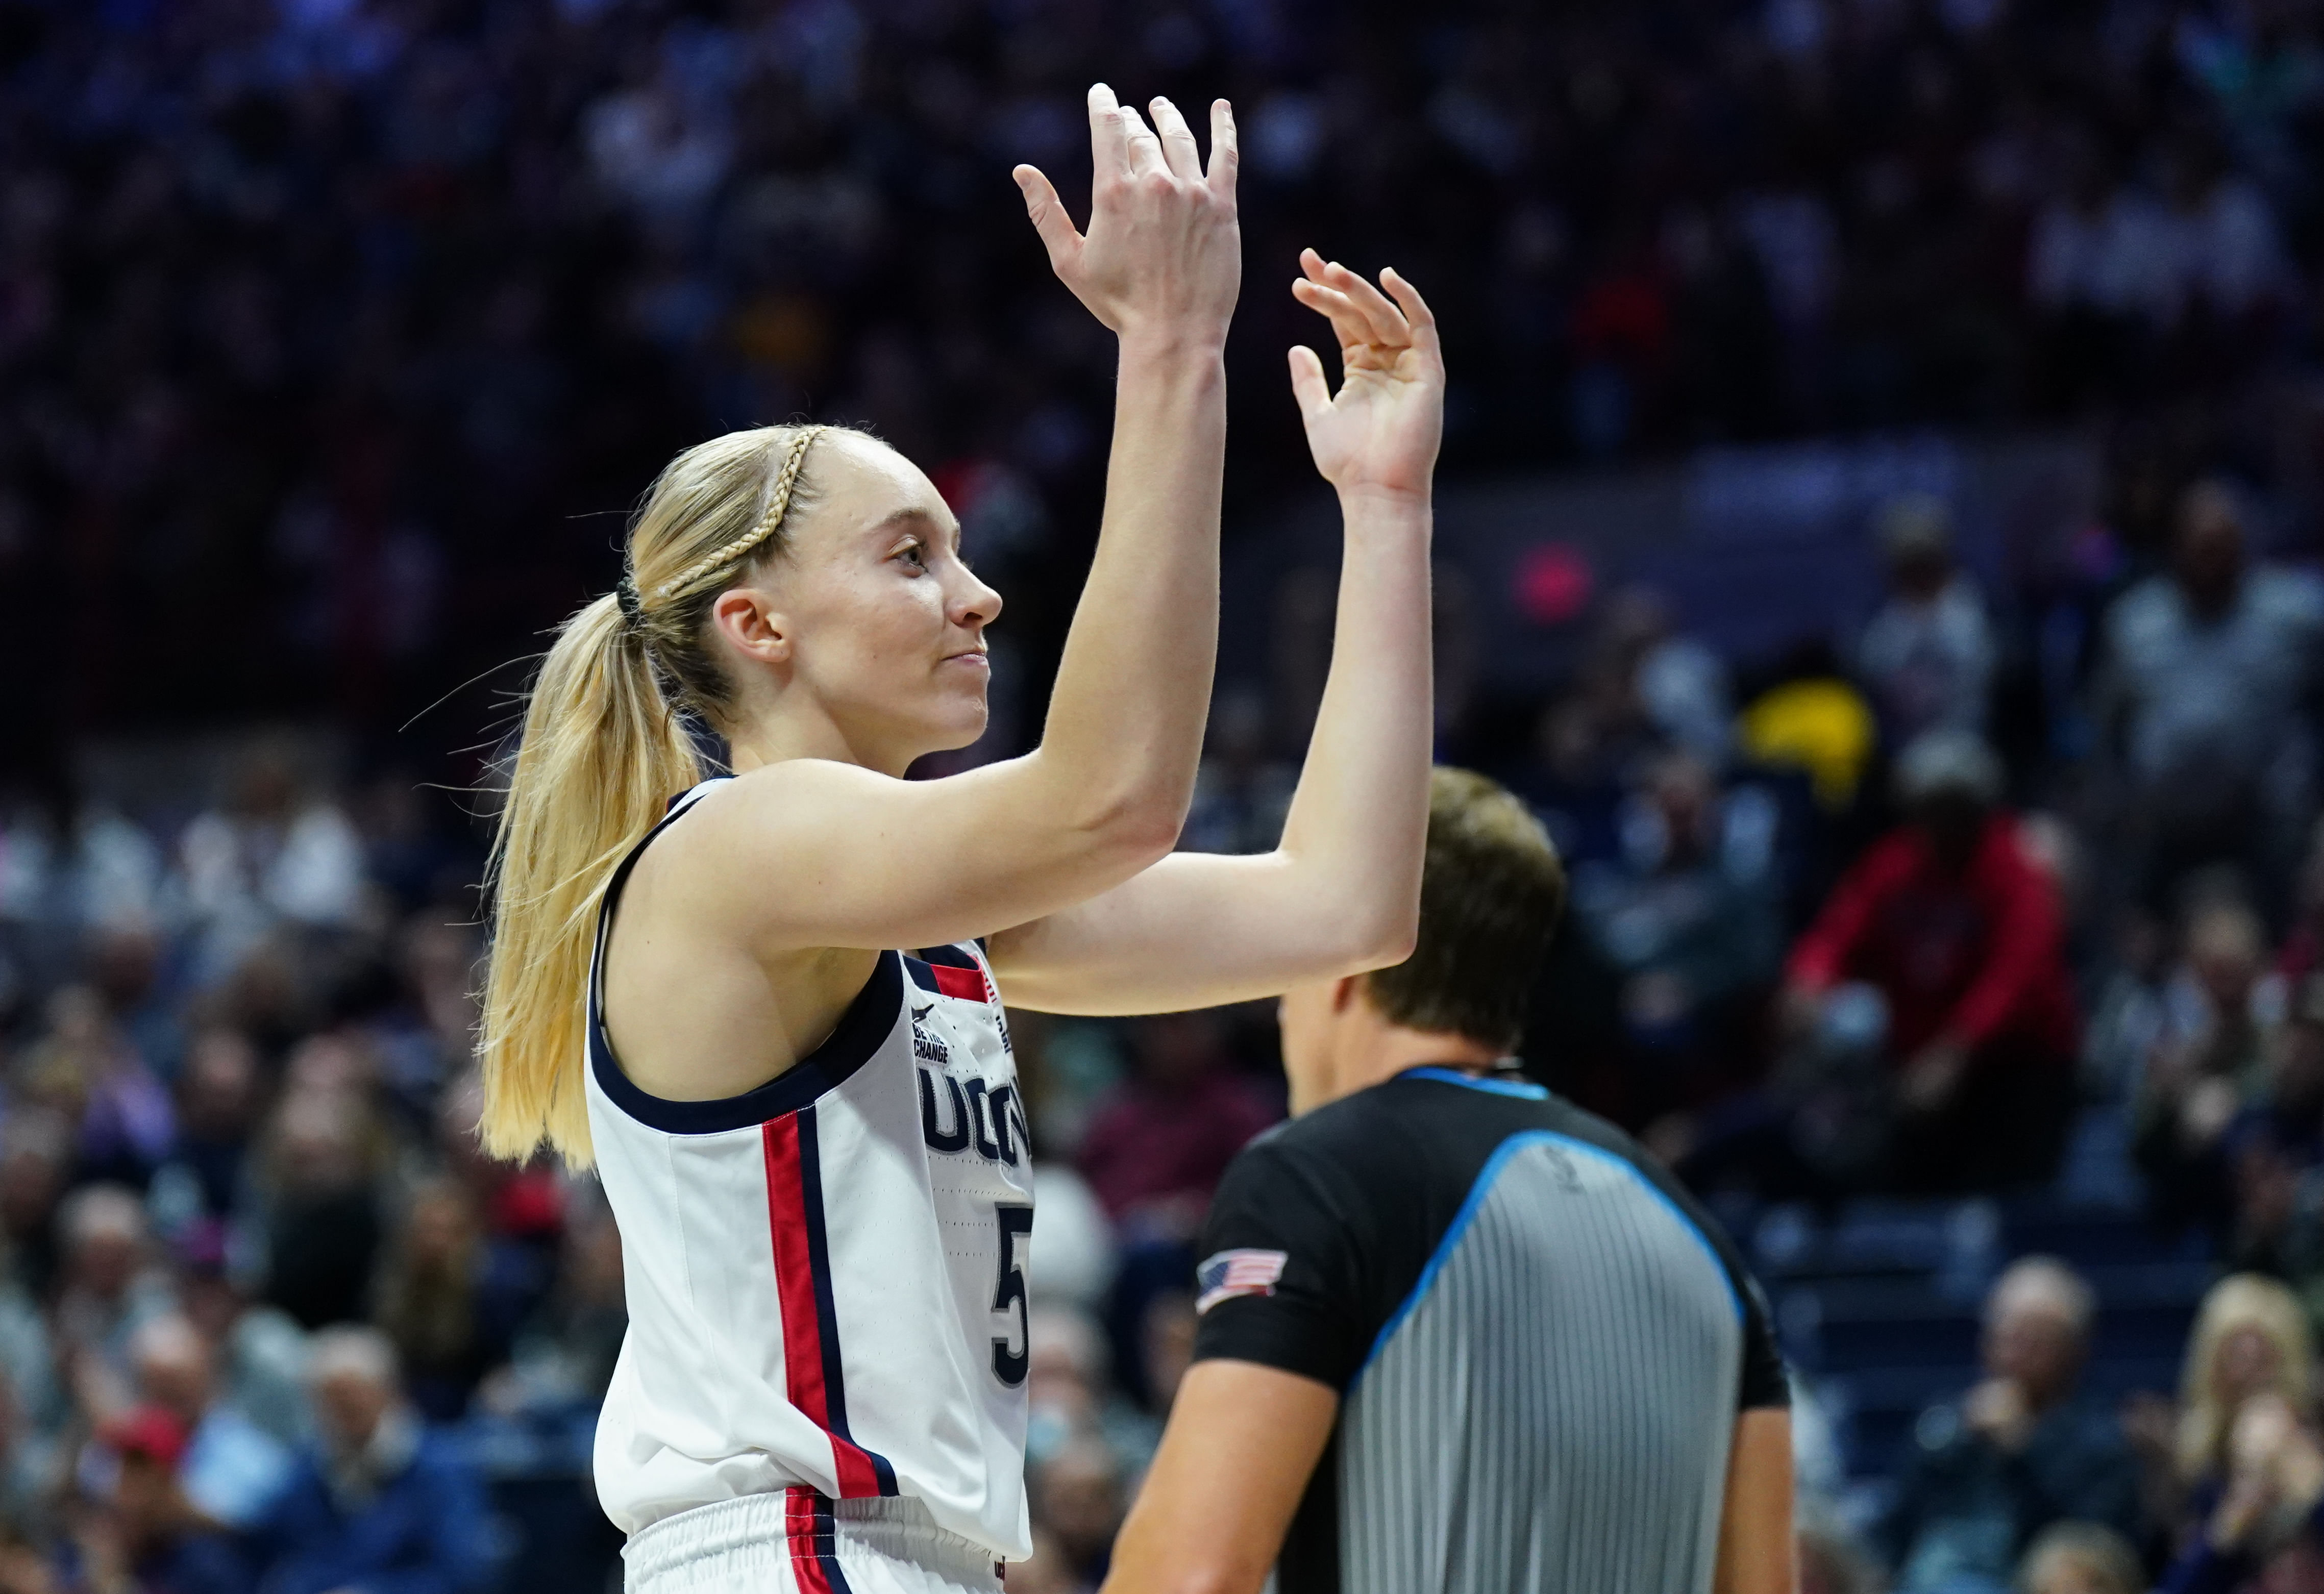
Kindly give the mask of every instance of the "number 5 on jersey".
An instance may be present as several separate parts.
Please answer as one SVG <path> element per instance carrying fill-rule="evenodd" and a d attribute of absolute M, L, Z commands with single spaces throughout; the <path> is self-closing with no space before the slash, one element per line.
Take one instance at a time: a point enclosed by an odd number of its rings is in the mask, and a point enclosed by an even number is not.
<path fill-rule="evenodd" d="M 1034 1212 L 1029 1204 L 995 1203 L 999 1232 L 998 1277 L 991 1310 L 997 1313 L 1008 1312 L 1013 1305 L 1017 1313 L 1016 1341 L 1019 1348 L 1012 1352 L 1009 1337 L 1000 1336 L 993 1338 L 991 1363 L 994 1374 L 1004 1386 L 1014 1388 L 1024 1384 L 1028 1374 L 1029 1348 L 1028 1300 L 1023 1264 L 1018 1250 L 1019 1239 L 1030 1237 Z"/>

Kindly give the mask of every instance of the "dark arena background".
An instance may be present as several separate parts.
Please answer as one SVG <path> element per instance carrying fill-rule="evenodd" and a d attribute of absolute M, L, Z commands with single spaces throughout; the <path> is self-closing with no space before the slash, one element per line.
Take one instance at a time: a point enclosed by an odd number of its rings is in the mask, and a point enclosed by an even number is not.
<path fill-rule="evenodd" d="M 530 1594 L 617 1587 L 619 1541 L 589 1493 L 589 1437 L 623 1323 L 619 1243 L 594 1183 L 480 1159 L 472 1029 L 493 763 L 547 629 L 616 580 L 624 515 L 676 449 L 724 429 L 798 416 L 866 425 L 930 469 L 1009 611 L 995 631 L 992 726 L 951 769 L 1028 748 L 1094 537 L 1111 417 L 1113 345 L 1051 275 L 1008 171 L 1032 161 L 1086 212 L 1086 85 L 1239 108 L 1246 272 L 1232 341 L 1222 673 L 1189 847 L 1270 848 L 1323 677 L 1338 546 L 1283 379 L 1283 348 L 1320 332 L 1286 291 L 1300 247 L 1419 283 L 1441 317 L 1451 382 L 1438 512 L 1439 755 L 1508 782 L 1551 826 L 1574 884 L 1524 1055 L 1538 1078 L 1642 1135 L 1727 1221 L 1768 1294 L 1794 1371 L 1803 1580 L 1812 1591 L 2324 1590 L 2316 1324 L 2324 1309 L 2324 9 L 2310 0 L 1720 0 L 1400 5 L 1296 0 L 6 0 L 0 4 L 0 1593 Z M 1042 1181 L 1030 1323 L 1034 1559 L 1010 1591 L 1093 1589 L 1192 1344 L 1191 1239 L 1224 1162 L 1285 1105 L 1265 1007 L 1127 1022 L 1015 1018 Z M 272 1506 L 328 1452 L 301 1367 L 346 1322 L 383 1329 L 443 1472 L 425 1564 L 379 1577 L 360 1526 Z M 1886 1156 L 1931 1046 L 2054 1083 L 2054 1141 L 2006 1177 L 1986 1154 L 2015 1119 Z M 1938 789 L 2008 812 L 2006 879 L 1975 915 L 1886 863 Z M 141 1457 L 262 1525 L 236 1560 L 123 1482 Z M 1930 967 L 1965 971 L 1958 1008 L 1930 1006 Z M 421 1510 L 388 1481 L 367 1511 Z"/>

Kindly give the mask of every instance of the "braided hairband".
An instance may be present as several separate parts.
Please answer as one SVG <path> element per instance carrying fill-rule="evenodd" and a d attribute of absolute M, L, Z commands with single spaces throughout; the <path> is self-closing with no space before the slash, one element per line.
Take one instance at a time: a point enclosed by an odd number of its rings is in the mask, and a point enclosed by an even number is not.
<path fill-rule="evenodd" d="M 790 453 L 783 456 L 783 468 L 774 474 L 774 484 L 767 492 L 767 511 L 741 537 L 700 558 L 653 590 L 653 601 L 664 605 L 673 597 L 684 597 L 707 577 L 715 576 L 779 530 L 790 509 L 790 492 L 799 481 L 799 465 L 807 462 L 807 448 L 831 428 L 810 424 L 790 442 Z M 624 601 L 616 587 L 616 602 L 621 602 L 621 611 L 635 626 L 645 607 L 637 598 L 637 585 L 629 576 L 622 578 L 631 595 Z"/>

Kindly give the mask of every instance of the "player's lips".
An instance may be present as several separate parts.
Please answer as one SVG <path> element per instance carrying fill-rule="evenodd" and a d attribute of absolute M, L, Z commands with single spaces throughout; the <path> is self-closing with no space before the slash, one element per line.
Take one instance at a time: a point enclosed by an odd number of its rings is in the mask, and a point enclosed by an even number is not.
<path fill-rule="evenodd" d="M 965 665 L 980 670 L 989 670 L 989 660 L 983 650 L 970 650 L 946 657 L 942 662 L 948 664 L 957 664 Z"/>

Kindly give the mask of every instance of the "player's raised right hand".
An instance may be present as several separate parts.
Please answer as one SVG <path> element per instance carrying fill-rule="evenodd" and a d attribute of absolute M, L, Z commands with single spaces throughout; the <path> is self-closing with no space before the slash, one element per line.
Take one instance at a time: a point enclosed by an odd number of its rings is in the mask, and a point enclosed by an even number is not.
<path fill-rule="evenodd" d="M 1093 208 L 1087 235 L 1076 230 L 1049 180 L 1032 165 L 1013 170 L 1056 275 L 1103 324 L 1126 339 L 1156 336 L 1222 343 L 1239 290 L 1240 253 L 1235 198 L 1237 144 L 1231 107 L 1223 99 L 1213 103 L 1211 161 L 1205 172 L 1194 135 L 1176 107 L 1160 97 L 1151 102 L 1152 128 L 1133 108 L 1120 106 L 1111 88 L 1099 83 L 1088 94 L 1093 162 Z"/>

